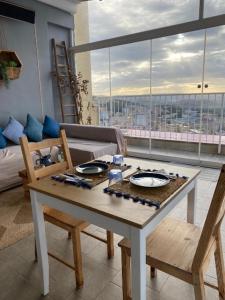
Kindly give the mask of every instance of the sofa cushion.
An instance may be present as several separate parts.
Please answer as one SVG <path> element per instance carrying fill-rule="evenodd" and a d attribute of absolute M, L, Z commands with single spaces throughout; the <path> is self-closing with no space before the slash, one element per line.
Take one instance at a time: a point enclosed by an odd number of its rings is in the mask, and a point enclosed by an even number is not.
<path fill-rule="evenodd" d="M 67 137 L 78 139 L 83 139 L 97 141 L 109 143 L 113 143 L 117 144 L 117 153 L 126 153 L 126 142 L 123 136 L 122 132 L 119 128 L 109 127 L 105 127 L 89 125 L 72 124 L 66 123 L 62 123 L 61 125 L 61 129 L 65 129 Z"/>
<path fill-rule="evenodd" d="M 0 191 L 6 190 L 7 189 L 18 185 L 21 184 L 21 180 L 18 175 L 18 171 L 19 171 L 25 168 L 22 154 L 20 145 L 13 145 L 15 146 L 10 146 L 0 150 L 0 171 L 1 169 L 0 176 Z"/>
<path fill-rule="evenodd" d="M 2 132 L 4 136 L 14 143 L 16 144 L 20 144 L 19 138 L 24 135 L 23 130 L 24 130 L 24 126 L 22 124 L 12 117 L 10 117 L 8 123 L 3 132 Z"/>
<path fill-rule="evenodd" d="M 0 149 L 0 171 L 1 169 L 0 176 L 0 192 L 19 185 L 22 183 L 20 178 L 18 174 L 18 172 L 24 169 L 25 169 L 25 167 L 21 149 L 20 145 L 16 145 L 12 146 L 13 145 L 9 146 L 4 149 Z M 51 155 L 52 161 L 56 162 L 58 158 L 58 147 L 53 146 L 50 151 L 50 148 L 42 149 L 40 151 L 42 155 L 46 155 L 50 153 L 51 151 Z M 39 157 L 37 153 L 34 152 L 32 156 L 33 163 L 35 166 L 36 161 Z"/>
<path fill-rule="evenodd" d="M 3 134 L 2 135 L 2 130 L 0 127 L 0 147 L 1 149 L 6 147 L 7 145 L 7 141 Z"/>
<path fill-rule="evenodd" d="M 75 165 L 86 162 L 91 160 L 96 159 L 101 156 L 108 154 L 109 155 L 113 155 L 117 153 L 117 144 L 112 143 L 95 141 L 91 140 L 80 139 L 68 138 L 68 143 L 70 150 L 72 160 L 74 165 Z"/>
<path fill-rule="evenodd" d="M 35 118 L 29 114 L 27 114 L 27 121 L 26 125 L 24 129 L 24 132 L 27 136 L 30 141 L 37 142 L 41 141 L 43 136 L 42 132 L 43 130 L 43 125 Z"/>
<path fill-rule="evenodd" d="M 59 123 L 55 121 L 55 120 L 50 117 L 46 115 L 44 120 L 43 129 L 43 135 L 49 137 L 54 138 L 58 138 L 60 133 L 60 127 Z"/>

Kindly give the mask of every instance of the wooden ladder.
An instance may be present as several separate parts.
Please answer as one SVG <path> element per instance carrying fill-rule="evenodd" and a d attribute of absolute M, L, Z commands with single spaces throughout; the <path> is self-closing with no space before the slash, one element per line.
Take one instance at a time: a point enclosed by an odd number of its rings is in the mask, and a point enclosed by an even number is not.
<path fill-rule="evenodd" d="M 70 65 L 69 60 L 66 44 L 63 40 L 61 43 L 56 43 L 55 39 L 52 39 L 52 48 L 53 52 L 54 68 L 53 75 L 56 79 L 57 84 L 60 103 L 61 111 L 62 122 L 66 122 L 66 121 L 70 122 L 79 123 L 78 107 L 76 99 L 76 79 L 75 75 L 72 71 L 72 69 Z"/>

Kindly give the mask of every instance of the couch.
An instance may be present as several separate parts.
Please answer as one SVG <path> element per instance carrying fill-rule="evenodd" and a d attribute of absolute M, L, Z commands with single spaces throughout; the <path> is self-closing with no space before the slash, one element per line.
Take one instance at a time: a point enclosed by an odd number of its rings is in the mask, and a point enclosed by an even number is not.
<path fill-rule="evenodd" d="M 99 157 L 106 154 L 113 155 L 119 153 L 125 154 L 126 150 L 126 144 L 124 138 L 120 129 L 115 128 L 111 128 L 73 124 L 61 123 L 61 129 L 65 129 L 71 154 L 72 160 L 74 165 L 80 164 Z M 21 179 L 18 175 L 18 172 L 24 168 L 23 158 L 21 152 L 20 145 L 15 145 L 11 144 L 4 149 L 0 149 L 0 192 L 19 185 L 22 183 Z"/>
<path fill-rule="evenodd" d="M 125 154 L 126 150 L 126 146 L 124 138 L 122 133 L 120 129 L 109 127 L 108 128 L 104 127 L 97 126 L 70 124 L 65 123 L 61 124 L 61 128 L 65 130 L 67 137 L 71 155 L 74 166 L 75 165 L 86 162 L 107 154 L 112 155 L 119 153 Z"/>

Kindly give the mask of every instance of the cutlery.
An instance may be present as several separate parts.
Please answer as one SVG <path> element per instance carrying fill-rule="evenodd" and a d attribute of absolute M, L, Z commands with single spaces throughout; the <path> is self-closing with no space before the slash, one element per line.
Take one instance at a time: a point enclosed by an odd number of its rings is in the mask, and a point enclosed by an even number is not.
<path fill-rule="evenodd" d="M 79 187 L 82 186 L 80 187 L 91 189 L 92 187 L 92 185 L 85 181 L 76 179 L 77 178 L 73 178 L 68 176 L 64 181 L 65 184 L 69 184 L 74 185 Z"/>
<path fill-rule="evenodd" d="M 82 181 L 91 182 L 93 181 L 93 179 L 85 178 L 74 174 L 68 173 L 66 173 L 61 175 L 69 177 L 71 178 L 71 177 Z"/>

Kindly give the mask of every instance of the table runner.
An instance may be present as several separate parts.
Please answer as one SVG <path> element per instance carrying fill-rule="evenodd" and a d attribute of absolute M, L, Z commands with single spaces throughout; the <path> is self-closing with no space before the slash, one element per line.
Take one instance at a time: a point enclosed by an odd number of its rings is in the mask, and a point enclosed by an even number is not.
<path fill-rule="evenodd" d="M 158 209 L 162 203 L 166 200 L 178 189 L 186 182 L 188 178 L 184 176 L 179 176 L 179 174 L 174 175 L 176 178 L 170 181 L 170 183 L 166 185 L 161 187 L 151 188 L 136 186 L 129 182 L 129 178 L 133 175 L 141 171 L 139 170 L 124 178 L 125 180 L 114 184 L 104 189 L 104 192 L 110 194 L 114 194 L 118 197 L 122 197 L 128 200 L 131 199 L 135 202 L 143 205 L 154 206 Z"/>

